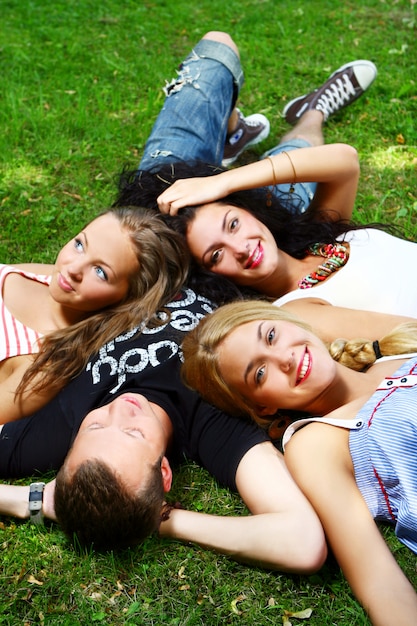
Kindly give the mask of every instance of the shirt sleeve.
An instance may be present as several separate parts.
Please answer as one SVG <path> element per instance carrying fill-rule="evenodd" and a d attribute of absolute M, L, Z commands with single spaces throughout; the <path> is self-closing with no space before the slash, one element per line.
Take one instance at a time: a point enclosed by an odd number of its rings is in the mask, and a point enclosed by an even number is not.
<path fill-rule="evenodd" d="M 194 418 L 196 425 L 197 423 L 195 446 L 198 452 L 199 463 L 212 474 L 220 484 L 236 491 L 236 473 L 240 462 L 247 452 L 254 446 L 268 440 L 267 433 L 253 422 L 240 418 L 230 416 L 200 400 Z"/>
<path fill-rule="evenodd" d="M 48 404 L 47 409 L 43 409 L 29 417 L 7 423 L 2 428 L 0 434 L 0 478 L 17 478 L 31 476 L 37 473 L 44 473 L 52 470 L 56 471 L 61 467 L 78 426 L 74 428 L 71 410 L 65 412 L 58 396 Z"/>
<path fill-rule="evenodd" d="M 136 393 L 142 393 L 150 401 L 161 407 L 168 414 L 173 426 L 173 439 L 167 453 L 170 463 L 175 465 L 185 458 L 194 461 L 209 471 L 220 484 L 236 490 L 236 472 L 239 464 L 246 452 L 254 446 L 269 439 L 267 434 L 252 421 L 230 416 L 202 400 L 200 396 L 185 385 L 181 379 L 179 358 L 173 358 L 152 370 L 145 371 L 137 383 Z"/>

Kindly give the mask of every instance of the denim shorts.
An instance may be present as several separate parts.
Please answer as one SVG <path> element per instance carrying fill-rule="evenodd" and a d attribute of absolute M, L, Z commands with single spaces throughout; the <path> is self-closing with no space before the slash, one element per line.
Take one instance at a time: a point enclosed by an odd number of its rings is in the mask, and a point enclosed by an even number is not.
<path fill-rule="evenodd" d="M 229 46 L 212 40 L 201 39 L 180 65 L 176 77 L 163 88 L 166 96 L 164 103 L 145 146 L 144 153 L 139 166 L 140 170 L 157 171 L 165 163 L 199 161 L 221 166 L 229 118 L 244 81 L 244 77 L 239 58 Z M 316 183 L 297 183 L 293 194 L 288 193 L 290 185 L 281 185 L 273 187 L 273 193 L 279 196 L 290 210 L 303 211 L 307 208 L 314 194 Z M 263 157 L 310 145 L 304 140 L 294 140 L 287 143 L 280 144 L 268 151 Z"/>
<path fill-rule="evenodd" d="M 279 184 L 271 188 L 272 193 L 280 199 L 281 203 L 285 205 L 287 209 L 296 213 L 303 212 L 307 209 L 313 198 L 317 187 L 317 183 L 313 182 L 301 183 L 293 184 L 293 192 L 290 192 L 291 184 Z M 293 139 L 289 141 L 281 143 L 264 153 L 261 158 L 265 158 L 268 156 L 272 156 L 300 148 L 312 147 L 307 141 L 302 139 Z"/>

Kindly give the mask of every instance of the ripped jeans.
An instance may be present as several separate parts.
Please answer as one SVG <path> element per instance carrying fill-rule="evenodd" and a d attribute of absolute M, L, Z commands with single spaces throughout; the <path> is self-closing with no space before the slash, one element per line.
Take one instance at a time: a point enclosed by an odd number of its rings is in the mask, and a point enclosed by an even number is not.
<path fill-rule="evenodd" d="M 231 48 L 224 44 L 202 38 L 180 65 L 176 77 L 164 87 L 166 98 L 146 144 L 139 169 L 150 171 L 158 171 L 162 164 L 179 162 L 200 161 L 216 165 L 221 165 L 229 118 L 244 81 L 243 71 L 239 59 Z M 298 202 L 293 211 L 304 211 L 310 203 L 315 191 L 316 183 L 296 183 L 294 197 Z M 289 143 L 281 143 L 267 152 L 264 156 L 303 147 L 309 147 L 308 143 L 302 140 L 294 140 Z M 290 185 L 277 185 L 273 192 L 280 196 L 282 192 L 288 197 L 287 193 Z"/>

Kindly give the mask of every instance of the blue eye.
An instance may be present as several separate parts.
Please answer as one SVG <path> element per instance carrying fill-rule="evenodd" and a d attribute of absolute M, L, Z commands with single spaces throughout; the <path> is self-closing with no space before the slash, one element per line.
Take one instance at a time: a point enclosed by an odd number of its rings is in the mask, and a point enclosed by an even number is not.
<path fill-rule="evenodd" d="M 99 266 L 98 266 L 94 269 L 96 269 L 96 273 L 99 278 L 105 281 L 109 280 L 108 279 L 107 273 Z"/>
<path fill-rule="evenodd" d="M 82 242 L 79 238 L 75 238 L 74 241 L 74 247 L 79 251 L 83 251 L 84 247 Z"/>
<path fill-rule="evenodd" d="M 265 374 L 265 366 L 261 366 L 256 372 L 255 377 L 256 384 L 260 384 Z"/>
<path fill-rule="evenodd" d="M 276 329 L 272 328 L 267 333 L 266 339 L 268 344 L 271 345 L 275 337 L 275 330 Z"/>

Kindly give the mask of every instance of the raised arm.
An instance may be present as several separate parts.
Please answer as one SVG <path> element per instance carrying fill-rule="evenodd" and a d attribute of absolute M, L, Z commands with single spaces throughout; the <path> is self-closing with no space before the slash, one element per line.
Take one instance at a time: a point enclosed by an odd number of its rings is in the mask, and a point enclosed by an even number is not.
<path fill-rule="evenodd" d="M 398 325 L 416 319 L 407 317 L 334 306 L 327 302 L 316 298 L 301 298 L 286 303 L 280 307 L 294 314 L 312 326 L 324 342 L 330 342 L 337 338 L 354 339 L 362 337 L 372 340 L 380 339 Z"/>
<path fill-rule="evenodd" d="M 319 183 L 311 209 L 329 210 L 329 219 L 339 218 L 350 219 L 353 210 L 359 177 L 359 166 L 357 152 L 353 147 L 346 144 L 329 144 L 321 146 L 298 149 L 285 154 L 284 153 L 205 178 L 192 178 L 177 181 L 159 196 L 158 203 L 160 210 L 165 213 L 176 214 L 181 207 L 202 204 L 218 200 L 235 191 L 251 189 L 276 184 L 296 182 L 315 182 Z M 297 175 L 294 181 L 294 170 Z"/>
<path fill-rule="evenodd" d="M 374 626 L 409 626 L 417 620 L 417 596 L 412 586 L 399 567 L 379 531 L 355 483 L 347 443 L 348 433 L 330 426 L 314 423 L 299 431 L 288 444 L 285 457 L 291 471 L 301 488 L 312 503 L 320 518 L 330 545 L 354 593 L 367 612 Z"/>
<path fill-rule="evenodd" d="M 160 531 L 161 535 L 192 542 L 230 556 L 237 560 L 256 564 L 265 567 L 288 572 L 310 573 L 320 568 L 325 560 L 327 552 L 322 528 L 312 508 L 295 484 L 288 472 L 281 454 L 268 441 L 255 446 L 245 454 L 239 465 L 236 478 L 238 491 L 253 515 L 240 517 L 230 517 L 209 515 L 177 509 L 173 510 L 168 521 L 161 524 Z"/>

